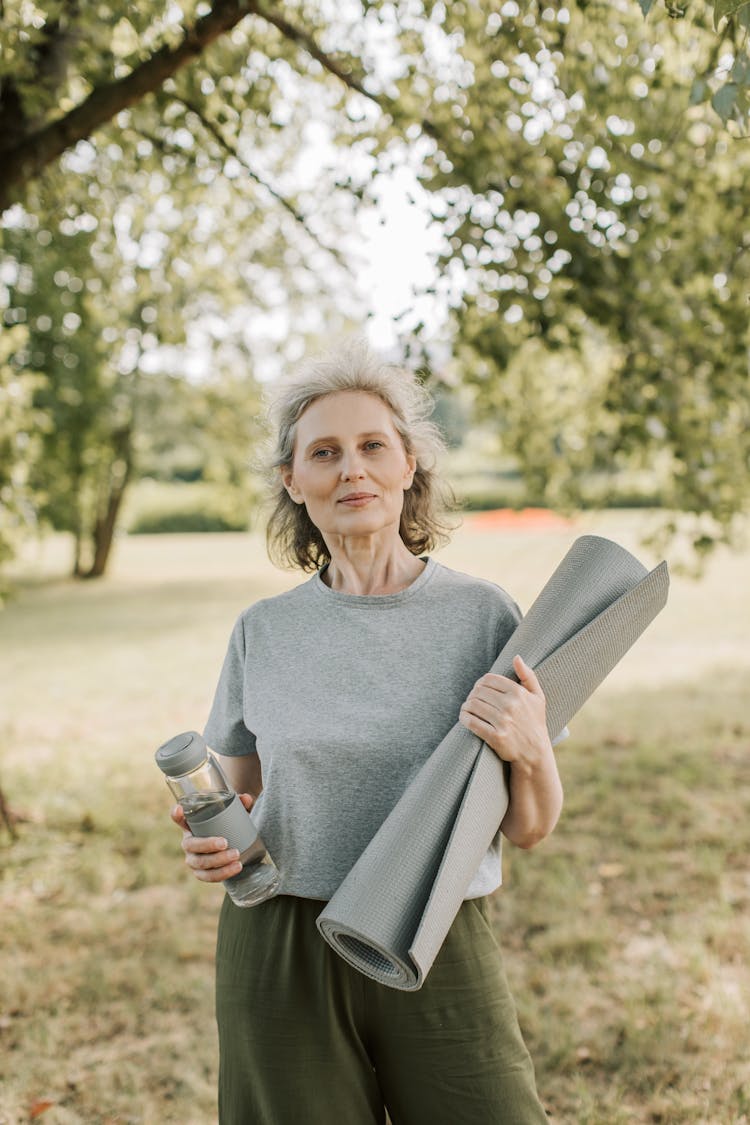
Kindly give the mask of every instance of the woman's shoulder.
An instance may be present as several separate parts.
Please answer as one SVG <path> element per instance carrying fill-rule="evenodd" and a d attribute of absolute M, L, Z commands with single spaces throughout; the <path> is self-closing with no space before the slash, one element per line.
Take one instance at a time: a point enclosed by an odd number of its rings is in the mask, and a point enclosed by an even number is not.
<path fill-rule="evenodd" d="M 237 619 L 237 623 L 251 624 L 268 619 L 277 619 L 288 615 L 292 615 L 299 610 L 300 604 L 310 597 L 311 587 L 316 575 L 312 575 L 288 590 L 270 596 L 259 598 L 245 607 L 240 613 Z"/>
<path fill-rule="evenodd" d="M 451 568 L 437 561 L 435 575 L 438 589 L 470 602 L 473 608 L 485 608 L 494 612 L 505 611 L 517 621 L 521 619 L 521 612 L 515 600 L 503 587 L 491 580 Z"/>

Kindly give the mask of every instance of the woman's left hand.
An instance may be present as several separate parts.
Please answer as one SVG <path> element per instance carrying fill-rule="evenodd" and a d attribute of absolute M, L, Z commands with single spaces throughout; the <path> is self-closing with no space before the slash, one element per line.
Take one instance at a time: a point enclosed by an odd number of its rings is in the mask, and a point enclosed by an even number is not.
<path fill-rule="evenodd" d="M 484 741 L 503 760 L 511 763 L 514 768 L 530 775 L 549 757 L 551 744 L 546 724 L 546 699 L 535 673 L 518 655 L 512 664 L 520 682 L 516 682 L 507 677 L 489 673 L 479 679 L 461 708 L 459 721 Z"/>

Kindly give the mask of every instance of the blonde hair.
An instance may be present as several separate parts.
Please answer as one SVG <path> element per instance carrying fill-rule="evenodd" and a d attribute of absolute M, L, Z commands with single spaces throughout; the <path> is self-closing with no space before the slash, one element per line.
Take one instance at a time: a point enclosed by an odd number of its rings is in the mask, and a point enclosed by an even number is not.
<path fill-rule="evenodd" d="M 294 375 L 279 382 L 269 404 L 268 417 L 273 434 L 265 466 L 272 507 L 266 529 L 268 556 L 279 566 L 315 571 L 331 560 L 322 534 L 309 518 L 305 504 L 295 504 L 284 487 L 279 470 L 292 464 L 297 422 L 308 406 L 320 397 L 342 391 L 362 391 L 379 397 L 387 406 L 407 453 L 415 455 L 417 466 L 411 486 L 405 493 L 399 532 L 404 543 L 415 556 L 447 542 L 454 525 L 447 517 L 457 508 L 451 488 L 437 473 L 436 460 L 445 447 L 439 428 L 428 419 L 434 406 L 430 394 L 411 371 L 384 362 L 370 350 L 365 340 L 358 338 L 325 355 L 307 362 Z"/>

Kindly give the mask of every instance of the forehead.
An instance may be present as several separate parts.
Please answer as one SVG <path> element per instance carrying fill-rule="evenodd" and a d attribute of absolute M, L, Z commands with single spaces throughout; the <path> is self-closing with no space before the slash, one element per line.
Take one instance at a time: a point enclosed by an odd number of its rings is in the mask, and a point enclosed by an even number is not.
<path fill-rule="evenodd" d="M 314 400 L 304 411 L 297 422 L 297 435 L 300 440 L 309 440 L 319 433 L 327 436 L 357 434 L 376 430 L 394 432 L 395 428 L 390 408 L 379 396 L 368 392 L 351 390 L 332 392 Z"/>

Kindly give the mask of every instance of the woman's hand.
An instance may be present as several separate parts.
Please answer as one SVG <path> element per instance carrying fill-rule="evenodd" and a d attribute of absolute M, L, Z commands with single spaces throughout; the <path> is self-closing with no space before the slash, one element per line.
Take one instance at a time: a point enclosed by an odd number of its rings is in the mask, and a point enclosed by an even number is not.
<path fill-rule="evenodd" d="M 191 833 L 184 816 L 182 806 L 178 804 L 171 812 L 171 819 L 183 830 L 182 847 L 185 854 L 185 862 L 199 880 L 213 883 L 222 881 L 232 876 L 239 874 L 242 869 L 237 849 L 229 849 L 226 840 L 220 837 L 196 837 Z M 240 793 L 240 799 L 248 811 L 252 808 L 255 798 L 247 793 Z"/>
<path fill-rule="evenodd" d="M 521 683 L 489 673 L 476 683 L 460 712 L 460 721 L 491 747 L 500 758 L 510 764 L 509 803 L 501 824 L 502 831 L 510 841 L 523 848 L 532 848 L 553 830 L 562 808 L 563 794 L 554 753 L 547 729 L 545 698 L 535 672 L 517 655 L 512 663 Z"/>
<path fill-rule="evenodd" d="M 544 695 L 535 672 L 517 655 L 512 663 L 520 682 L 516 682 L 507 677 L 489 673 L 479 679 L 461 708 L 459 722 L 476 734 L 503 760 L 510 763 L 515 770 L 530 775 L 547 759 L 551 750 L 551 743 L 546 725 L 546 704 Z"/>

